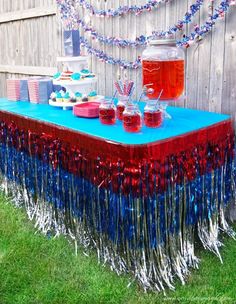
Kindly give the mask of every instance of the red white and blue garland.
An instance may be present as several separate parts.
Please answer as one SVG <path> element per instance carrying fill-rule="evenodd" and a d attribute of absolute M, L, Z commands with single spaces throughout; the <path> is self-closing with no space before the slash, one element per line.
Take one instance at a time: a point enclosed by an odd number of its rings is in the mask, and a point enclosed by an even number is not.
<path fill-rule="evenodd" d="M 108 37 L 100 35 L 90 27 L 81 19 L 79 19 L 77 15 L 71 14 L 71 8 L 73 12 L 73 9 L 71 5 L 71 0 L 57 0 L 57 2 L 61 12 L 62 20 L 66 20 L 67 26 L 74 26 L 78 24 L 83 27 L 86 32 L 90 32 L 92 38 L 107 44 L 125 47 L 130 46 L 135 47 L 140 46 L 144 46 L 147 44 L 148 40 L 162 37 L 167 37 L 176 32 L 183 29 L 183 25 L 191 22 L 193 17 L 199 10 L 204 1 L 205 0 L 197 0 L 195 4 L 191 5 L 190 10 L 185 14 L 184 18 L 175 25 L 166 31 L 153 31 L 151 36 L 146 36 L 142 35 L 138 37 L 133 41 L 131 40 L 112 37 Z M 193 32 L 188 35 L 184 35 L 182 39 L 177 42 L 177 46 L 187 48 L 191 46 L 195 42 L 199 42 L 206 35 L 210 32 L 215 25 L 217 20 L 224 18 L 226 13 L 231 5 L 235 5 L 235 0 L 223 0 L 214 10 L 207 20 L 202 26 L 196 25 Z M 138 69 L 141 65 L 141 61 L 140 57 L 133 62 L 120 59 L 116 59 L 110 56 L 103 51 L 92 47 L 88 40 L 84 37 L 81 37 L 81 46 L 85 48 L 89 54 L 96 56 L 99 60 L 109 64 L 118 65 L 122 68 L 129 69 Z"/>
<path fill-rule="evenodd" d="M 74 9 L 70 8 L 68 4 L 70 0 L 64 0 L 63 5 L 61 2 L 61 9 L 62 18 L 64 21 L 66 27 L 77 28 L 78 26 L 82 28 L 85 32 L 90 34 L 92 38 L 100 42 L 105 44 L 112 45 L 120 47 L 131 47 L 146 46 L 149 40 L 166 37 L 172 35 L 178 31 L 182 30 L 185 24 L 191 23 L 192 19 L 199 11 L 201 7 L 205 0 L 197 0 L 194 4 L 190 6 L 189 11 L 185 15 L 182 20 L 179 20 L 176 25 L 174 25 L 165 31 L 153 31 L 152 35 L 149 36 L 141 35 L 134 40 L 124 39 L 117 37 L 110 37 L 99 34 L 92 26 L 87 24 L 81 17 L 80 19 L 78 12 Z"/>
<path fill-rule="evenodd" d="M 149 12 L 158 7 L 160 4 L 170 2 L 170 0 L 149 0 L 146 4 L 139 6 L 135 5 L 127 6 L 120 6 L 116 9 L 101 10 L 97 9 L 87 1 L 85 0 L 76 0 L 74 1 L 75 5 L 79 5 L 83 8 L 89 11 L 89 12 L 91 16 L 102 17 L 120 17 L 129 14 L 134 14 L 137 16 L 141 14 L 146 11 L 147 12 Z"/>

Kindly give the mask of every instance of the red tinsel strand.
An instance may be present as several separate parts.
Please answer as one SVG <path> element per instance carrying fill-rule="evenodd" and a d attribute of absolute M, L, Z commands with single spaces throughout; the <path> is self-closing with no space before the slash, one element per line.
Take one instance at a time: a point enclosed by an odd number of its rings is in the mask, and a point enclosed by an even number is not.
<path fill-rule="evenodd" d="M 167 189 L 168 185 L 177 183 L 180 184 L 187 180 L 191 181 L 195 179 L 198 174 L 202 175 L 215 169 L 223 165 L 226 160 L 233 157 L 234 149 L 234 133 L 230 121 L 198 132 L 193 134 L 188 134 L 179 138 L 175 138 L 171 141 L 158 143 L 136 149 L 130 147 L 130 158 L 125 153 L 128 148 L 121 145 L 119 158 L 116 153 L 110 153 L 117 149 L 117 145 L 110 143 L 108 149 L 109 155 L 104 151 L 103 146 L 107 144 L 100 140 L 100 145 L 96 145 L 96 150 L 93 150 L 90 144 L 90 150 L 84 138 L 80 142 L 70 141 L 74 137 L 74 133 L 68 130 L 58 128 L 58 132 L 54 125 L 53 132 L 46 133 L 46 128 L 46 124 L 41 125 L 39 129 L 42 133 L 36 133 L 37 121 L 30 124 L 31 120 L 27 122 L 28 129 L 22 128 L 22 121 L 20 126 L 12 120 L 12 113 L 8 118 L 1 122 L 0 127 L 0 139 L 2 143 L 7 143 L 20 151 L 22 150 L 26 151 L 31 155 L 50 163 L 55 171 L 60 166 L 65 170 L 74 174 L 92 181 L 95 185 L 106 188 L 110 187 L 115 192 L 121 192 L 127 195 L 131 192 L 137 196 L 141 196 L 152 195 L 155 191 L 161 193 Z M 149 158 L 142 158 L 143 154 Z M 179 145 L 176 145 L 176 140 L 178 140 Z M 82 135 L 78 133 L 78 138 Z M 176 150 L 173 149 L 175 144 Z M 163 155 L 158 151 L 162 151 Z"/>

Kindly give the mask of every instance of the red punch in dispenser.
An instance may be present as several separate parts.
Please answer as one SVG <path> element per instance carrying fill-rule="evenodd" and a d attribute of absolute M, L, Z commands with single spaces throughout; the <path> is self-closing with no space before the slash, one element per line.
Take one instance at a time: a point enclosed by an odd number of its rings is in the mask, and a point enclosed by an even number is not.
<path fill-rule="evenodd" d="M 173 39 L 161 39 L 159 40 L 153 40 L 149 42 L 148 47 L 144 51 L 142 55 L 142 67 L 143 87 L 147 86 L 150 90 L 151 93 L 148 93 L 147 96 L 150 100 L 156 100 L 161 91 L 163 90 L 162 94 L 160 98 L 160 106 L 165 113 L 166 117 L 171 118 L 166 112 L 166 108 L 169 102 L 178 100 L 182 95 L 184 91 L 184 83 L 185 79 L 184 70 L 184 51 L 181 49 L 176 47 L 176 41 Z"/>

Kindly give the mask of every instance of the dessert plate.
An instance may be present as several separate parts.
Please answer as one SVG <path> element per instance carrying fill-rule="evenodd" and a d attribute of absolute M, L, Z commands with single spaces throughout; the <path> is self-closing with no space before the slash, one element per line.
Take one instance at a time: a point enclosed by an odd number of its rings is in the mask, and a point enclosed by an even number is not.
<path fill-rule="evenodd" d="M 85 102 L 87 103 L 82 103 L 74 106 L 73 111 L 74 115 L 76 116 L 88 118 L 94 118 L 99 117 L 99 103 L 97 102 Z"/>

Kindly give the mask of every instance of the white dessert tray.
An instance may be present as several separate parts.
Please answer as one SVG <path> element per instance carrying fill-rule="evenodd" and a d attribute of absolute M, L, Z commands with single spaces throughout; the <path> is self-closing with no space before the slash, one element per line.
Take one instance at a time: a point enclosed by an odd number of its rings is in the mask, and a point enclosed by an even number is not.
<path fill-rule="evenodd" d="M 62 87 L 65 86 L 80 86 L 86 84 L 96 83 L 97 81 L 97 77 L 93 77 L 91 78 L 85 78 L 81 80 L 70 80 L 66 81 L 68 80 L 63 81 L 57 80 L 53 80 L 53 84 L 56 85 L 61 85 Z"/>
<path fill-rule="evenodd" d="M 79 102 L 73 103 L 69 102 L 65 103 L 67 102 L 55 102 L 50 99 L 49 101 L 49 105 L 50 105 L 57 108 L 62 108 L 64 110 L 69 110 L 71 109 L 76 105 L 85 103 L 81 101 Z M 101 100 L 104 99 L 104 96 L 98 95 L 95 100 L 87 101 L 88 102 L 96 102 L 100 103 Z"/>

